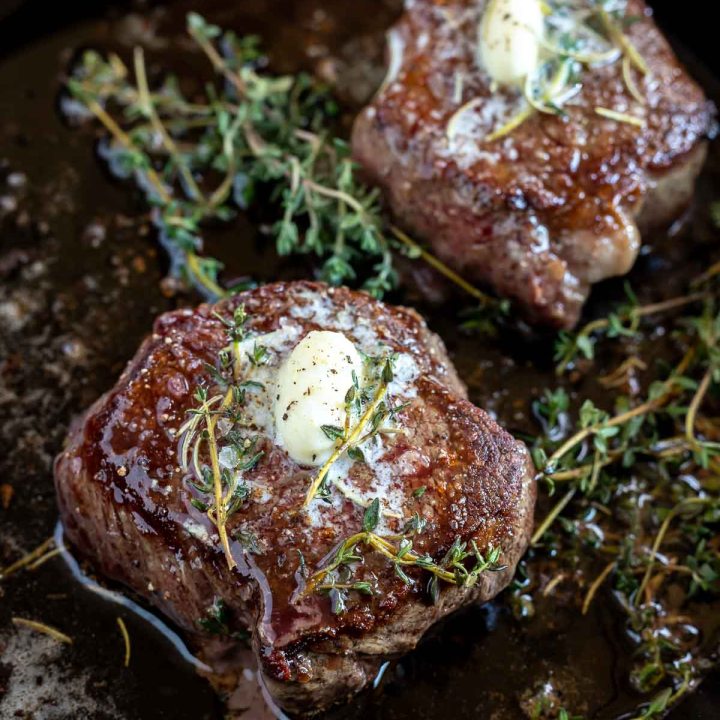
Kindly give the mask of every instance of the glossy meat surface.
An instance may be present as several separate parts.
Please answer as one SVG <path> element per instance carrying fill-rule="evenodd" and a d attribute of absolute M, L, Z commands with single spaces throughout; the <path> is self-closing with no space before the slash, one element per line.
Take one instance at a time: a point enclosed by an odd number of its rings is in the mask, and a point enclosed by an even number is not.
<path fill-rule="evenodd" d="M 593 282 L 628 272 L 638 255 L 641 233 L 649 226 L 671 222 L 688 204 L 706 152 L 704 139 L 713 127 L 714 109 L 681 65 L 642 0 L 629 0 L 625 16 L 635 19 L 624 30 L 649 67 L 647 76 L 632 70 L 633 80 L 647 101 L 642 104 L 629 93 L 621 63 L 583 69 L 581 93 L 566 103 L 564 117 L 537 113 L 505 136 L 487 142 L 486 138 L 525 106 L 521 91 L 511 88 L 496 89 L 476 60 L 477 29 L 486 0 L 407 0 L 405 12 L 388 37 L 389 77 L 371 104 L 357 118 L 353 132 L 353 152 L 372 182 L 384 188 L 391 209 L 402 224 L 430 244 L 438 256 L 472 280 L 491 286 L 498 294 L 515 299 L 530 320 L 559 327 L 575 325 Z M 598 106 L 642 119 L 643 127 L 598 116 Z"/>
<path fill-rule="evenodd" d="M 267 285 L 220 304 L 163 314 L 113 390 L 98 400 L 77 425 L 56 464 L 56 484 L 67 537 L 101 572 L 134 588 L 189 631 L 200 633 L 209 608 L 220 598 L 228 609 L 228 632 L 248 628 L 268 686 L 282 707 L 303 712 L 320 709 L 365 686 L 386 656 L 411 649 L 431 624 L 462 604 L 490 599 L 509 581 L 531 533 L 534 487 L 526 449 L 469 402 L 441 342 L 412 310 L 389 307 L 363 294 L 313 283 Z M 507 570 L 483 574 L 473 589 L 443 585 L 437 605 L 427 601 L 427 572 L 409 567 L 410 586 L 400 580 L 386 559 L 366 552 L 355 574 L 373 585 L 373 595 L 351 593 L 344 614 L 333 613 L 327 594 L 300 594 L 301 559 L 314 571 L 341 541 L 360 530 L 364 509 L 334 488 L 330 504 L 316 499 L 308 511 L 300 509 L 314 471 L 295 464 L 275 442 L 267 418 L 276 368 L 306 332 L 319 328 L 341 331 L 365 353 L 399 352 L 391 397 L 408 405 L 397 413 L 400 431 L 371 440 L 366 463 L 341 461 L 336 469 L 362 502 L 378 496 L 394 515 L 382 516 L 378 533 L 395 534 L 417 511 L 428 523 L 415 540 L 415 548 L 440 560 L 456 538 L 476 540 L 480 550 L 501 546 Z M 215 528 L 204 512 L 190 503 L 199 497 L 180 461 L 180 431 L 195 403 L 195 388 L 212 383 L 208 367 L 227 343 L 225 327 L 215 314 L 228 318 L 238 303 L 246 305 L 251 343 L 262 343 L 269 349 L 269 361 L 257 372 L 248 366 L 249 379 L 261 371 L 264 388 L 247 406 L 250 423 L 260 436 L 264 457 L 245 475 L 250 497 L 227 522 L 236 569 L 229 570 Z"/>

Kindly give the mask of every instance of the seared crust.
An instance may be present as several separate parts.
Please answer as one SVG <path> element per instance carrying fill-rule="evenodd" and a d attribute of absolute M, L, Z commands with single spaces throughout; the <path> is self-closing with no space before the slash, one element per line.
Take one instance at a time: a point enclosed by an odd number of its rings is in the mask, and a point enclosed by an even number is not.
<path fill-rule="evenodd" d="M 113 390 L 95 402 L 70 435 L 66 450 L 56 460 L 55 478 L 67 538 L 105 574 L 129 585 L 190 632 L 199 632 L 199 622 L 215 598 L 222 598 L 231 611 L 231 628 L 248 628 L 268 686 L 284 708 L 300 711 L 317 710 L 363 687 L 385 656 L 412 648 L 431 624 L 460 605 L 489 599 L 508 583 L 531 534 L 534 488 L 527 450 L 468 400 L 441 343 L 413 310 L 386 306 L 361 293 L 305 282 L 264 286 L 222 303 L 162 315 Z M 237 540 L 231 544 L 238 568 L 229 571 L 214 528 L 204 513 L 189 503 L 195 495 L 178 463 L 178 430 L 195 404 L 193 390 L 208 379 L 205 363 L 213 361 L 226 342 L 224 328 L 213 312 L 228 316 L 238 303 L 244 303 L 249 314 L 248 331 L 261 335 L 292 325 L 300 338 L 312 329 L 341 329 L 361 347 L 373 339 L 411 357 L 417 368 L 411 401 L 397 421 L 407 432 L 388 437 L 383 461 L 391 471 L 388 491 L 400 496 L 406 518 L 417 510 L 429 523 L 415 542 L 416 549 L 441 559 L 456 537 L 476 540 L 481 550 L 500 545 L 507 570 L 484 574 L 472 590 L 444 586 L 438 605 L 427 604 L 425 572 L 410 569 L 411 587 L 399 581 L 386 561 L 369 554 L 356 572 L 371 579 L 378 591 L 371 597 L 353 593 L 344 615 L 332 614 L 327 596 L 312 594 L 297 600 L 299 552 L 310 570 L 316 568 L 339 541 L 359 530 L 364 511 L 341 497 L 317 519 L 299 511 L 312 474 L 267 440 L 265 457 L 249 475 L 252 497 L 229 521 L 228 530 L 255 534 L 262 553 L 250 555 Z M 370 494 L 378 481 L 368 467 L 357 463 L 349 470 L 349 482 Z M 388 529 L 398 529 L 402 521 L 387 517 Z M 428 489 L 419 499 L 411 495 L 420 485 Z"/>
<path fill-rule="evenodd" d="M 640 247 L 636 217 L 642 213 L 641 229 L 673 218 L 688 202 L 705 154 L 704 140 L 713 124 L 714 110 L 698 85 L 688 76 L 654 22 L 650 10 L 642 0 L 628 1 L 627 16 L 639 19 L 624 30 L 649 65 L 650 75 L 634 74 L 634 80 L 648 100 L 642 105 L 629 94 L 620 63 L 584 71 L 582 92 L 566 105 L 567 117 L 536 114 L 508 135 L 491 143 L 483 140 L 522 107 L 519 90 L 492 91 L 489 77 L 476 63 L 476 27 L 486 4 L 484 0 L 406 0 L 406 11 L 389 36 L 397 71 L 355 122 L 352 150 L 372 181 L 384 187 L 392 210 L 403 224 L 431 243 L 437 255 L 472 278 L 492 285 L 499 294 L 515 298 L 531 319 L 565 328 L 574 325 L 593 282 L 629 271 Z M 643 118 L 645 127 L 600 118 L 594 110 L 599 106 Z M 673 193 L 664 193 L 662 206 L 652 198 L 667 173 L 672 173 Z M 467 102 L 476 103 L 450 125 L 451 117 Z"/>

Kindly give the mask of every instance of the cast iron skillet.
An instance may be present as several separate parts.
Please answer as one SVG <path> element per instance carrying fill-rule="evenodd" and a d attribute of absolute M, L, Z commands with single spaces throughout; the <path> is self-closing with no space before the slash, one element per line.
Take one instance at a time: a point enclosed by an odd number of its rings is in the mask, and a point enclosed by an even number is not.
<path fill-rule="evenodd" d="M 0 510 L 0 567 L 52 534 L 57 518 L 50 466 L 72 418 L 112 384 L 157 314 L 193 297 L 167 299 L 159 289 L 166 262 L 131 191 L 111 180 L 93 154 L 91 136 L 65 126 L 58 110 L 61 75 L 79 46 L 108 47 L 120 37 L 143 38 L 146 4 L 109 5 L 88 0 L 65 4 L 34 0 L 0 1 L 0 446 L 0 483 L 13 486 L 10 507 Z M 148 616 L 108 601 L 88 590 L 60 558 L 0 584 L 0 703 L 38 718 L 220 718 L 222 711 L 207 683 L 197 676 L 172 631 Z M 389 669 L 379 689 L 367 692 L 348 707 L 329 714 L 329 718 L 381 717 L 386 719 L 475 718 L 512 707 L 504 717 L 518 717 L 515 692 L 544 674 L 572 675 L 600 719 L 621 717 L 639 699 L 630 697 L 622 681 L 628 650 L 619 643 L 611 617 L 602 607 L 586 619 L 558 629 L 540 619 L 521 631 L 499 603 L 455 616 L 435 632 L 414 653 Z M 397 11 L 390 0 L 209 0 L 192 2 L 172 2 L 160 25 L 170 34 L 178 32 L 187 9 L 200 9 L 211 19 L 242 32 L 260 32 L 277 68 L 290 71 L 309 65 L 303 46 L 313 10 L 324 9 L 335 25 L 330 42 L 339 47 L 356 35 L 376 36 L 379 48 L 383 31 Z M 446 328 L 442 311 L 426 308 L 431 323 L 442 332 L 479 405 L 496 400 L 495 388 L 472 383 L 478 358 L 497 368 L 503 361 L 510 368 L 494 382 L 511 388 L 509 397 L 523 398 L 552 380 L 548 366 L 529 363 L 538 347 L 469 340 Z M 717 99 L 713 74 L 720 75 L 711 18 L 700 1 L 658 2 L 653 3 L 660 23 L 677 43 L 692 71 Z M 232 269 L 267 281 L 288 272 L 259 239 L 253 218 L 245 219 L 210 241 Z M 62 653 L 36 636 L 19 642 L 9 626 L 11 616 L 36 617 L 67 632 L 76 642 Z M 674 714 L 674 718 L 717 718 L 720 704 L 720 678 L 717 671 Z M 698 214 L 720 193 L 719 152 L 715 146 L 699 192 Z M 115 621 L 123 616 L 132 638 L 132 661 L 128 670 L 122 668 L 122 644 Z M 633 274 L 633 284 L 652 283 L 656 274 L 653 258 L 641 260 Z M 592 299 L 597 305 L 618 298 L 621 283 L 607 283 Z M 686 251 L 686 265 L 701 261 L 702 251 L 715 238 L 704 238 Z M 683 269 L 675 269 L 675 282 L 683 284 Z"/>

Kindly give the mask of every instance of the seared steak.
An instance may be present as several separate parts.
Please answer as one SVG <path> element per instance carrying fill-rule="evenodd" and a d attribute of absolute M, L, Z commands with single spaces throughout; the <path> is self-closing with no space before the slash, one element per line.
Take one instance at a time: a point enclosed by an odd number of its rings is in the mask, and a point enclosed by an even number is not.
<path fill-rule="evenodd" d="M 411 650 L 431 625 L 460 606 L 489 600 L 509 582 L 531 532 L 535 492 L 527 449 L 469 401 L 441 343 L 413 310 L 389 307 L 362 293 L 308 282 L 264 286 L 220 303 L 164 314 L 112 390 L 97 401 L 71 433 L 66 450 L 56 460 L 55 479 L 66 536 L 103 574 L 127 584 L 192 634 L 249 630 L 262 675 L 272 695 L 285 710 L 313 713 L 362 689 L 387 657 Z M 358 446 L 364 457 L 343 455 L 330 471 L 329 496 L 302 505 L 317 469 L 296 464 L 275 435 L 272 407 L 280 395 L 277 370 L 308 333 L 319 330 L 340 332 L 367 356 L 394 357 L 392 379 L 383 371 L 388 412 L 377 431 Z M 247 313 L 241 377 L 246 393 L 235 418 L 218 419 L 218 445 L 239 432 L 252 445 L 253 460 L 243 468 L 222 449 L 219 462 L 241 474 L 246 496 L 227 518 L 230 564 L 213 521 L 209 520 L 200 478 L 184 466 L 184 428 L 198 406 L 196 388 L 204 385 L 211 396 L 223 366 L 217 361 L 228 342 L 226 325 L 242 303 Z M 458 574 L 458 582 L 441 578 L 417 564 L 396 564 L 361 541 L 354 550 L 357 558 L 315 584 L 313 574 L 327 566 L 341 542 L 363 529 L 363 525 L 397 548 L 403 533 L 417 557 Z M 475 548 L 487 561 L 500 548 L 499 557 L 469 582 L 460 582 L 465 573 L 445 555 L 467 542 L 463 568 L 477 570 Z M 333 582 L 354 585 L 350 590 L 326 587 Z M 198 464 L 210 463 L 201 449 Z"/>
<path fill-rule="evenodd" d="M 383 187 L 391 209 L 401 224 L 429 242 L 438 256 L 470 279 L 487 284 L 501 295 L 515 299 L 531 320 L 567 329 L 576 323 L 592 283 L 628 272 L 637 257 L 641 234 L 651 225 L 669 223 L 688 204 L 707 149 L 704 139 L 713 126 L 713 108 L 677 60 L 643 0 L 629 0 L 620 26 L 647 65 L 647 75 L 630 67 L 632 94 L 620 62 L 583 68 L 581 91 L 564 104 L 562 116 L 537 112 L 519 126 L 495 139 L 489 137 L 525 105 L 521 89 L 507 85 L 496 89 L 478 59 L 478 27 L 488 0 L 406 0 L 406 11 L 389 35 L 389 76 L 372 103 L 356 119 L 352 139 L 354 154 L 372 182 Z M 609 109 L 634 118 L 644 126 L 599 115 L 596 108 Z"/>

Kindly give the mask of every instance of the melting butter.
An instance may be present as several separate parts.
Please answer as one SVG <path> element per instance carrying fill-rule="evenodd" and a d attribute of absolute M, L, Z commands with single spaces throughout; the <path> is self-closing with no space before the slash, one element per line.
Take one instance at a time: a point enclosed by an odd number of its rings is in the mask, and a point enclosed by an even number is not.
<path fill-rule="evenodd" d="M 541 42 L 544 29 L 544 17 L 539 0 L 490 0 L 480 23 L 478 37 L 479 61 L 495 83 L 507 85 L 519 84 L 536 69 L 540 60 Z"/>
<path fill-rule="evenodd" d="M 362 376 L 362 360 L 355 346 L 343 333 L 328 331 L 311 331 L 295 347 L 279 368 L 274 415 L 277 442 L 297 463 L 310 466 L 320 466 L 330 457 L 336 441 L 323 430 L 323 426 L 344 428 L 346 420 L 345 397 L 353 382 L 353 371 L 360 380 Z"/>

